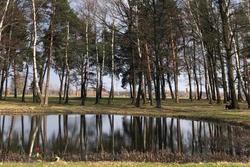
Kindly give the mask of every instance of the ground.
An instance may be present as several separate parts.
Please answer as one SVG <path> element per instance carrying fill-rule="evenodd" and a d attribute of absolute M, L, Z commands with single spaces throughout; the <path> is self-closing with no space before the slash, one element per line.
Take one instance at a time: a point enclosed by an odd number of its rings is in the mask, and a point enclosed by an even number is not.
<path fill-rule="evenodd" d="M 225 122 L 250 127 L 250 111 L 245 103 L 240 103 L 240 109 L 236 110 L 225 110 L 223 104 L 209 104 L 207 100 L 193 101 L 192 103 L 186 99 L 182 99 L 179 104 L 174 103 L 171 99 L 162 102 L 162 108 L 158 109 L 153 106 L 148 105 L 150 104 L 143 105 L 139 108 L 137 108 L 133 105 L 131 105 L 131 100 L 127 98 L 116 98 L 113 104 L 109 105 L 107 103 L 107 98 L 102 99 L 100 104 L 95 105 L 95 98 L 88 98 L 85 106 L 81 106 L 80 98 L 71 98 L 68 105 L 58 104 L 58 99 L 55 97 L 51 97 L 49 100 L 49 106 L 43 107 L 38 104 L 32 103 L 32 100 L 29 96 L 26 103 L 22 103 L 20 99 L 9 98 L 5 101 L 0 101 L 0 114 L 55 114 L 59 113 L 66 114 L 64 113 L 94 114 L 111 114 L 130 115 L 153 116 L 158 116 L 175 117 L 192 119 L 197 120 L 205 120 Z"/>
<path fill-rule="evenodd" d="M 71 167 L 246 167 L 250 166 L 250 163 L 244 163 L 246 164 L 240 163 L 229 163 L 225 162 L 211 163 L 203 163 L 195 164 L 193 163 L 185 164 L 169 163 L 171 164 L 153 163 L 145 163 L 125 162 L 85 162 L 79 163 L 63 162 L 59 162 L 45 163 L 39 162 L 41 163 L 29 163 L 31 164 L 25 163 L 4 163 L 0 164 L 0 166 L 7 167 L 18 167 L 22 166 L 27 167 L 59 167 L 57 166 L 64 167 L 68 166 Z"/>

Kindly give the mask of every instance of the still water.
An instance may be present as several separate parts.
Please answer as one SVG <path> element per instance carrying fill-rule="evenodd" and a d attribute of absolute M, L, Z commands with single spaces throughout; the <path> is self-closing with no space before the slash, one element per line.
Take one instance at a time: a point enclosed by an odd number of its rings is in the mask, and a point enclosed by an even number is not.
<path fill-rule="evenodd" d="M 125 151 L 129 153 L 134 151 L 143 153 L 148 152 L 152 152 L 156 153 L 163 150 L 174 155 L 176 154 L 186 156 L 198 155 L 198 156 L 211 154 L 211 155 L 219 153 L 231 157 L 250 157 L 250 129 L 238 126 L 221 123 L 188 120 L 173 118 L 164 118 L 142 117 L 114 115 L 61 115 L 31 116 L 27 115 L 21 116 L 14 116 L 2 115 L 0 118 L 0 151 L 7 155 L 11 153 L 22 155 L 28 155 L 30 151 L 30 147 L 33 143 L 32 155 L 38 154 L 42 157 L 51 156 L 56 156 L 73 155 L 81 157 L 81 159 L 87 159 L 88 155 L 106 153 L 115 156 Z"/>

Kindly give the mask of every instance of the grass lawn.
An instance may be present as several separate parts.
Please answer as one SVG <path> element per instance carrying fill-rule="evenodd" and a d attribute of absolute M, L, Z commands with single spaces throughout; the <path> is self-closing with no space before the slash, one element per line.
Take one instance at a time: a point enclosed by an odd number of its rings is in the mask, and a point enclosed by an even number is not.
<path fill-rule="evenodd" d="M 84 163 L 84 162 L 79 163 L 63 162 L 57 162 L 45 163 L 39 162 L 41 163 L 29 163 L 31 164 L 25 163 L 1 163 L 0 166 L 7 167 L 17 167 L 21 166 L 26 167 L 65 167 L 69 166 L 70 167 L 239 167 L 249 167 L 250 165 L 250 163 L 229 163 L 225 162 L 213 163 L 201 163 L 197 164 L 193 163 L 183 164 L 172 163 L 168 164 L 158 163 L 146 163 L 126 162 L 88 162 Z"/>
<path fill-rule="evenodd" d="M 137 108 L 133 105 L 131 105 L 131 100 L 127 98 L 114 98 L 114 104 L 108 105 L 107 102 L 108 102 L 107 98 L 102 99 L 100 104 L 95 105 L 95 98 L 88 98 L 85 106 L 80 106 L 81 102 L 79 98 L 71 97 L 68 105 L 62 104 L 58 104 L 58 98 L 54 97 L 50 97 L 49 102 L 49 106 L 45 107 L 42 107 L 38 104 L 34 104 L 31 97 L 27 97 L 26 103 L 22 103 L 20 98 L 16 99 L 12 98 L 9 98 L 5 101 L 0 101 L 0 114 L 55 114 L 59 113 L 66 114 L 72 113 L 87 114 L 113 114 L 130 115 L 153 116 L 179 117 L 182 118 L 197 119 L 226 122 L 231 123 L 242 125 L 250 127 L 250 111 L 245 103 L 240 103 L 240 110 L 225 110 L 224 105 L 220 104 L 208 104 L 208 101 L 204 100 L 191 102 L 186 99 L 181 99 L 179 104 L 174 103 L 173 101 L 169 99 L 162 102 L 162 108 L 160 109 L 155 108 L 155 106 L 150 106 L 149 104 L 143 105 L 139 108 Z"/>

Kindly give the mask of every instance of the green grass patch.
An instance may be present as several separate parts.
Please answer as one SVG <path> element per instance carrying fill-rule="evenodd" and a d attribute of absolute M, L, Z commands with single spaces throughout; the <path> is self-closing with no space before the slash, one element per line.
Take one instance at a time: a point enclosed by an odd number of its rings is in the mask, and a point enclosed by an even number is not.
<path fill-rule="evenodd" d="M 108 99 L 106 98 L 101 99 L 100 104 L 95 105 L 95 98 L 88 98 L 85 106 L 81 106 L 80 98 L 74 97 L 70 98 L 69 104 L 58 104 L 58 97 L 49 97 L 49 106 L 43 107 L 36 103 L 33 103 L 31 97 L 27 97 L 25 103 L 22 103 L 20 97 L 16 99 L 8 97 L 6 101 L 0 101 L 0 113 L 3 114 L 68 114 L 72 113 L 85 114 L 106 114 L 129 115 L 154 116 L 177 117 L 198 120 L 204 120 L 217 121 L 237 124 L 246 126 L 250 126 L 250 111 L 247 107 L 247 103 L 240 103 L 240 110 L 225 110 L 223 104 L 209 104 L 207 100 L 203 100 L 190 102 L 190 100 L 185 99 L 181 99 L 179 104 L 177 104 L 172 100 L 168 99 L 162 102 L 162 108 L 158 109 L 148 104 L 142 104 L 140 108 L 138 108 L 131 104 L 131 99 L 127 98 L 115 98 L 113 104 L 108 105 Z"/>

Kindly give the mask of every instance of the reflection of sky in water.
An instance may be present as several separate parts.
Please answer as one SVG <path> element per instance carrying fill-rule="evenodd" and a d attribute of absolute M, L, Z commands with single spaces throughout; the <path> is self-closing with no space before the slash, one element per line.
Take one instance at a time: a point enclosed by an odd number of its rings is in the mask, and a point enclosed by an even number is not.
<path fill-rule="evenodd" d="M 47 116 L 47 132 L 48 136 L 51 136 L 56 133 L 57 135 L 59 127 L 58 121 L 59 123 L 59 117 L 54 115 L 49 115 L 51 116 Z M 80 131 L 80 116 L 78 115 L 69 115 L 68 118 L 68 123 L 69 129 L 73 129 L 75 126 L 78 134 Z M 115 131 L 120 131 L 122 134 L 123 130 L 123 127 L 122 120 L 124 117 L 124 116 L 115 116 L 114 119 L 114 123 Z M 107 115 L 103 115 L 102 117 L 103 125 L 103 133 L 105 133 L 109 134 L 111 129 L 110 128 L 110 123 L 109 118 Z M 88 129 L 92 126 L 96 127 L 96 116 L 94 115 L 87 115 L 85 116 L 87 128 Z M 61 126 L 63 132 L 63 116 L 61 116 Z M 9 124 L 11 120 L 9 118 L 8 120 Z M 131 119 L 130 118 L 125 116 L 125 117 Z"/>
<path fill-rule="evenodd" d="M 48 115 L 50 116 L 46 116 L 47 120 L 47 133 L 48 137 L 58 134 L 59 126 L 59 116 L 57 115 Z M 70 130 L 74 129 L 76 133 L 80 133 L 80 115 L 68 115 L 68 123 L 69 135 L 72 135 Z M 121 134 L 125 133 L 124 132 L 123 121 L 130 122 L 131 116 L 124 116 L 116 115 L 118 116 L 114 116 L 114 128 L 115 132 L 119 132 Z M 193 132 L 192 131 L 192 121 L 188 120 L 186 120 L 180 119 L 180 124 L 182 136 L 184 140 L 188 140 L 188 135 Z M 108 115 L 102 115 L 102 122 L 103 124 L 102 129 L 103 133 L 108 134 L 110 134 L 111 131 L 110 122 Z M 96 115 L 86 115 L 85 117 L 86 121 L 87 129 L 88 130 L 96 126 Z M 11 124 L 12 116 L 5 116 L 4 141 L 7 137 L 10 129 Z M 17 132 L 17 133 L 21 134 L 21 116 L 15 116 L 13 131 Z M 30 130 L 31 118 L 30 116 L 24 116 L 24 134 L 28 134 Z M 167 127 L 171 127 L 171 118 L 167 118 Z M 63 134 L 63 115 L 61 115 L 61 128 Z M 195 129 L 197 130 L 199 122 L 195 121 L 194 120 Z M 208 126 L 206 122 L 205 127 L 205 133 L 208 133 Z M 174 126 L 172 127 L 176 128 L 177 124 L 177 119 L 174 119 Z M 3 115 L 2 117 L 1 115 L 1 127 L 2 128 Z M 156 126 L 156 122 L 154 118 L 154 126 Z M 27 140 L 28 135 L 25 135 L 25 136 Z M 142 128 L 143 126 L 143 120 L 142 122 Z M 202 132 L 203 134 L 203 130 L 202 128 Z"/>
<path fill-rule="evenodd" d="M 57 115 L 49 115 L 45 117 L 42 117 L 47 119 L 47 134 L 48 138 L 49 138 L 54 135 L 56 136 L 58 134 L 59 124 L 59 116 Z M 69 136 L 73 135 L 71 134 L 72 130 L 76 130 L 73 132 L 79 134 L 80 132 L 80 115 L 68 115 L 68 122 Z M 119 132 L 122 136 L 124 132 L 123 125 L 123 121 L 130 122 L 131 116 L 124 116 L 116 115 L 118 116 L 114 116 L 114 128 L 115 132 Z M 192 121 L 188 120 L 181 119 L 180 122 L 181 131 L 184 141 L 188 140 L 188 135 L 192 133 Z M 110 122 L 108 115 L 103 115 L 102 118 L 102 129 L 104 134 L 106 134 L 110 135 L 111 131 Z M 96 115 L 86 115 L 85 118 L 86 120 L 87 130 L 94 128 L 95 131 L 96 121 Z M 30 131 L 31 117 L 29 116 L 24 116 L 24 126 L 25 140 L 28 140 L 28 135 Z M 13 132 L 15 132 L 21 135 L 21 116 L 15 116 L 15 118 L 13 128 Z M 10 129 L 11 124 L 12 116 L 5 116 L 4 141 L 7 137 Z M 171 127 L 171 119 L 173 118 L 167 118 L 167 127 Z M 63 115 L 61 115 L 61 130 L 63 134 Z M 195 121 L 194 120 L 195 129 L 197 130 L 199 122 Z M 175 118 L 174 121 L 174 126 L 172 127 L 176 128 L 177 124 L 177 120 Z M 208 133 L 208 126 L 206 122 L 205 134 L 206 133 Z M 1 115 L 1 127 L 2 128 L 3 115 L 2 117 Z M 156 126 L 156 122 L 154 118 L 154 126 Z M 142 128 L 143 126 L 143 120 L 142 122 Z M 203 134 L 203 130 L 202 128 L 202 132 Z"/>
<path fill-rule="evenodd" d="M 115 143 L 116 147 L 125 147 L 130 148 L 133 144 L 134 140 L 133 136 L 135 132 L 131 124 L 133 117 L 128 116 L 114 115 L 114 125 Z M 198 139 L 198 132 L 201 132 L 200 136 L 202 136 L 206 141 L 209 134 L 208 122 L 194 121 L 182 119 L 179 119 L 182 142 L 186 151 L 190 151 L 190 146 L 192 142 L 192 134 L 193 130 L 192 121 L 194 125 L 195 137 L 195 143 Z M 44 128 L 44 121 L 46 118 L 47 126 L 47 140 L 51 148 L 57 140 L 59 132 L 59 115 L 49 115 L 47 116 L 42 116 L 42 128 Z M 68 115 L 68 137 L 71 143 L 75 148 L 75 149 L 79 149 L 79 140 L 81 120 L 81 115 Z M 96 129 L 96 115 L 85 115 L 87 135 L 88 148 L 94 151 L 97 144 L 98 137 Z M 170 130 L 171 124 L 173 119 L 173 127 L 172 125 L 173 133 L 174 146 L 176 149 L 177 141 L 177 119 L 170 118 L 160 118 L 162 134 L 164 130 L 168 131 L 165 135 L 169 135 L 161 140 L 169 140 Z M 102 131 L 103 141 L 108 150 L 111 146 L 112 136 L 111 129 L 110 120 L 108 115 L 102 115 Z M 12 136 L 18 136 L 18 144 L 20 144 L 22 133 L 22 127 L 21 116 L 14 116 Z M 30 134 L 31 120 L 31 116 L 23 116 L 24 120 L 24 135 L 25 143 L 28 143 L 29 138 Z M 4 134 L 3 137 L 5 144 L 8 140 L 9 133 L 13 116 L 5 116 Z M 148 122 L 146 123 L 149 124 L 149 117 L 134 117 L 135 118 L 141 118 L 139 119 L 133 119 L 133 121 L 137 121 L 141 122 L 140 127 L 142 127 L 142 132 L 143 134 L 144 123 L 144 119 L 147 118 Z M 65 116 L 61 115 L 61 133 L 63 137 L 64 133 L 64 117 Z M 222 128 L 222 135 L 227 135 L 227 125 L 223 124 L 219 124 L 224 126 Z M 138 139 L 137 143 L 143 143 L 143 139 L 140 137 L 139 130 L 136 126 Z M 152 127 L 157 128 L 157 119 L 153 117 L 153 122 Z M 0 116 L 0 125 L 2 131 L 3 120 L 3 116 Z M 163 126 L 163 119 L 165 119 L 167 130 Z M 150 129 L 145 131 L 152 133 L 154 139 L 156 130 L 154 132 L 150 132 Z M 154 146 L 157 145 L 158 140 L 153 139 Z M 229 137 L 224 136 L 224 143 L 226 143 Z M 245 135 L 250 134 L 247 130 Z M 219 125 L 217 124 L 211 123 L 211 125 Z M 201 131 L 200 129 L 200 125 L 202 125 Z M 151 141 L 147 141 L 150 143 Z"/>

